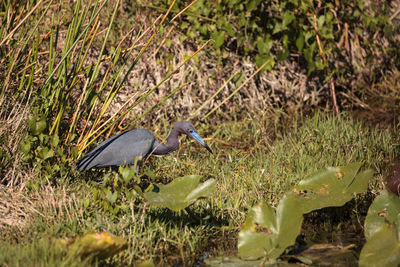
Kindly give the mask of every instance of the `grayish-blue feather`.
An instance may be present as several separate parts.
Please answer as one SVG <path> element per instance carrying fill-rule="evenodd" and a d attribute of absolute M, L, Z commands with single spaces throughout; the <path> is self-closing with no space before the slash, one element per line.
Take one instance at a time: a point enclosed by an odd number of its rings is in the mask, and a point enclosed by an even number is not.
<path fill-rule="evenodd" d="M 197 141 L 212 153 L 211 149 L 205 143 L 198 134 L 193 126 L 190 122 L 182 121 L 174 124 L 174 127 L 167 139 L 167 144 L 160 144 L 151 132 L 145 129 L 136 129 L 120 133 L 104 141 L 93 150 L 88 153 L 78 161 L 76 168 L 81 171 L 93 168 L 97 168 L 113 166 L 130 165 L 134 164 L 136 156 L 139 161 L 146 158 L 149 154 L 164 155 L 174 151 L 178 149 L 179 143 L 178 137 L 182 134 L 186 134 Z"/>

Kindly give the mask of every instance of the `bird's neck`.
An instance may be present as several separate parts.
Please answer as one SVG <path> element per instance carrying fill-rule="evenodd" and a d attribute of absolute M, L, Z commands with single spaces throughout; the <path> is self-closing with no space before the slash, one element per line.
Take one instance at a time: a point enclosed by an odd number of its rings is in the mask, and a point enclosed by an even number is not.
<path fill-rule="evenodd" d="M 172 131 L 168 137 L 167 138 L 167 143 L 165 144 L 158 144 L 155 149 L 153 153 L 153 154 L 158 155 L 163 155 L 168 154 L 178 149 L 179 145 L 179 139 L 178 141 L 179 133 L 180 132 L 173 130 Z"/>

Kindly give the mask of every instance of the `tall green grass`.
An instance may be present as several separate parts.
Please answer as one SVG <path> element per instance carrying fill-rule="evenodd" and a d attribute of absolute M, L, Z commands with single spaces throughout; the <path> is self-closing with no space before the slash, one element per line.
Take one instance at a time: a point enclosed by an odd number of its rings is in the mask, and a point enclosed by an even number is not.
<path fill-rule="evenodd" d="M 0 49 L 2 70 L 0 86 L 0 119 L 6 121 L 1 132 L 4 138 L 8 138 L 5 130 L 11 123 L 11 118 L 23 115 L 18 121 L 21 126 L 28 124 L 28 131 L 21 130 L 13 142 L 18 143 L 22 140 L 26 159 L 35 160 L 39 153 L 44 161 L 37 164 L 41 169 L 47 162 L 61 161 L 64 165 L 73 160 L 89 145 L 107 131 L 111 132 L 120 125 L 124 117 L 130 113 L 152 93 L 175 74 L 181 68 L 190 62 L 193 57 L 206 46 L 207 42 L 159 81 L 153 88 L 132 88 L 132 96 L 120 109 L 110 114 L 110 107 L 132 71 L 145 52 L 153 47 L 161 26 L 168 22 L 168 15 L 174 3 L 172 2 L 169 10 L 159 16 L 147 27 L 136 25 L 117 42 L 111 42 L 110 36 L 114 29 L 116 16 L 120 7 L 120 1 L 74 1 L 73 9 L 64 1 L 27 1 L 23 3 L 12 1 L 2 2 L 0 10 L 4 15 L 0 30 Z M 150 112 L 162 105 L 182 89 L 183 85 L 178 88 L 171 88 L 171 92 L 157 103 L 138 115 L 136 119 L 124 127 L 131 126 Z M 137 32 L 132 41 L 128 41 L 133 32 Z M 49 144 L 50 139 L 59 141 Z M 19 149 L 15 148 L 13 153 L 17 153 Z M 97 54 L 95 59 L 93 53 Z"/>

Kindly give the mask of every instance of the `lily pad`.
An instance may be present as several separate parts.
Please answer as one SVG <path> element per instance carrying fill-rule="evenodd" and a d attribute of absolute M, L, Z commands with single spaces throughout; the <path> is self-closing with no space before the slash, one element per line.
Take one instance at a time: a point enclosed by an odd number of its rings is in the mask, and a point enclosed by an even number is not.
<path fill-rule="evenodd" d="M 378 197 L 375 198 L 375 199 L 369 208 L 367 216 L 365 222 L 365 228 L 364 233 L 367 240 L 372 237 L 375 233 L 379 231 L 382 225 L 387 221 L 390 223 L 396 223 L 400 226 L 400 198 L 393 193 L 386 190 L 383 190 Z"/>
<path fill-rule="evenodd" d="M 87 233 L 82 236 L 76 238 L 58 239 L 58 246 L 63 247 L 69 251 L 70 253 L 84 257 L 93 257 L 99 259 L 105 259 L 115 255 L 127 248 L 127 243 L 124 238 L 119 236 L 115 236 L 105 232 L 101 233 L 95 232 Z"/>
<path fill-rule="evenodd" d="M 241 229 L 238 242 L 238 255 L 243 258 L 250 259 L 258 259 L 265 256 L 270 259 L 276 259 L 282 254 L 287 247 L 294 244 L 297 236 L 299 235 L 303 218 L 302 214 L 303 210 L 298 200 L 292 195 L 286 195 L 280 200 L 276 214 L 272 208 L 266 204 L 260 203 L 252 208 Z"/>
<path fill-rule="evenodd" d="M 368 169 L 359 173 L 358 172 L 362 164 L 360 163 L 354 163 L 346 166 L 338 167 L 330 167 L 325 170 L 316 173 L 308 178 L 301 181 L 299 183 L 293 190 L 293 194 L 295 194 L 301 202 L 304 212 L 307 213 L 322 208 L 336 206 L 341 206 L 353 198 L 355 193 L 361 193 L 366 191 L 368 187 L 368 181 L 373 175 L 373 170 Z"/>
<path fill-rule="evenodd" d="M 209 196 L 215 191 L 216 183 L 216 179 L 210 179 L 204 182 L 205 183 L 200 183 L 201 176 L 195 175 L 190 175 L 188 176 L 182 177 L 174 179 L 172 182 L 166 185 L 160 184 L 154 184 L 152 190 L 144 193 L 144 198 L 151 204 L 159 206 L 166 207 L 174 211 L 178 211 L 190 205 L 200 198 Z"/>
<path fill-rule="evenodd" d="M 400 264 L 400 200 L 398 196 L 384 189 L 379 196 L 374 201 L 371 205 L 368 212 L 365 223 L 365 236 L 367 241 L 361 252 L 359 262 L 359 266 L 396 266 Z"/>

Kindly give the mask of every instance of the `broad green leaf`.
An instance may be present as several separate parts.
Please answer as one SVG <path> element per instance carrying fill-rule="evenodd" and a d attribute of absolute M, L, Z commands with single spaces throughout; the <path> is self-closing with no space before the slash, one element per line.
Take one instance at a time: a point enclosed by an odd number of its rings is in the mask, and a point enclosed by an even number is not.
<path fill-rule="evenodd" d="M 154 205 L 166 207 L 174 211 L 178 211 L 190 205 L 195 202 L 198 198 L 207 197 L 211 195 L 214 192 L 216 184 L 216 179 L 210 179 L 203 183 L 199 184 L 201 176 L 195 175 L 190 175 L 188 176 L 182 177 L 174 179 L 172 182 L 166 185 L 160 184 L 153 184 L 153 190 L 148 192 L 144 192 L 144 197 L 149 203 Z"/>
<path fill-rule="evenodd" d="M 359 260 L 359 267 L 368 266 L 384 267 L 399 266 L 400 262 L 400 253 L 399 230 L 399 225 L 395 223 L 390 223 L 386 220 L 376 231 L 365 244 L 361 252 Z"/>
<path fill-rule="evenodd" d="M 274 210 L 269 206 L 263 203 L 259 203 L 251 209 L 239 233 L 238 244 L 238 255 L 243 258 L 252 259 L 259 259 L 272 250 L 277 246 L 278 230 L 276 224 L 276 216 Z"/>
<path fill-rule="evenodd" d="M 367 240 L 373 237 L 377 232 L 381 230 L 382 225 L 386 222 L 391 223 L 396 223 L 398 228 L 400 225 L 400 199 L 398 196 L 387 190 L 383 190 L 379 196 L 375 198 L 369 209 L 365 222 L 365 227 L 364 234 Z"/>
<path fill-rule="evenodd" d="M 341 206 L 354 197 L 354 194 L 361 193 L 367 190 L 369 180 L 373 174 L 373 170 L 367 170 L 362 172 L 357 175 L 358 170 L 361 166 L 361 163 L 354 163 L 341 167 L 330 167 L 325 170 L 316 173 L 308 178 L 301 181 L 299 183 L 293 190 L 303 207 L 304 213 L 307 213 L 322 208 L 336 206 Z"/>
<path fill-rule="evenodd" d="M 241 229 L 238 242 L 238 255 L 243 258 L 250 259 L 258 259 L 264 256 L 266 256 L 271 259 L 275 259 L 279 257 L 287 247 L 294 244 L 296 239 L 300 232 L 303 219 L 301 206 L 295 196 L 288 195 L 283 197 L 279 203 L 276 215 L 272 208 L 266 204 L 260 203 L 252 208 Z"/>
<path fill-rule="evenodd" d="M 281 199 L 277 208 L 277 221 L 279 233 L 278 234 L 278 243 L 280 250 L 276 251 L 280 253 L 278 255 L 276 254 L 272 256 L 279 257 L 282 253 L 286 247 L 293 245 L 295 242 L 297 237 L 300 233 L 303 220 L 303 210 L 300 202 L 291 194 L 287 194 Z"/>
<path fill-rule="evenodd" d="M 364 233 L 367 241 L 361 252 L 359 262 L 359 266 L 398 266 L 400 262 L 400 199 L 398 196 L 387 190 L 383 190 L 370 206 L 365 222 Z"/>

